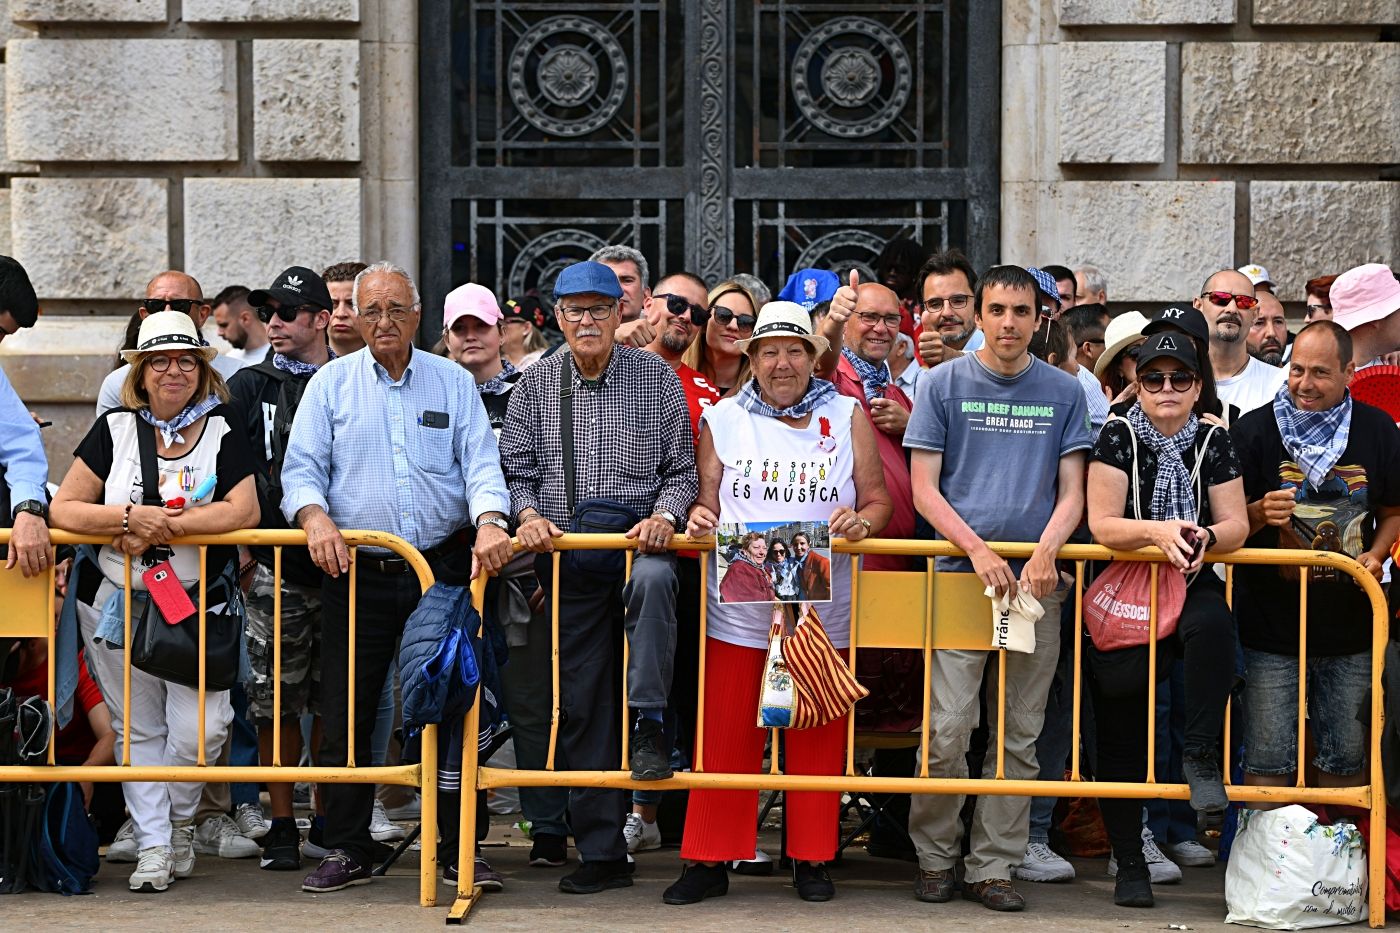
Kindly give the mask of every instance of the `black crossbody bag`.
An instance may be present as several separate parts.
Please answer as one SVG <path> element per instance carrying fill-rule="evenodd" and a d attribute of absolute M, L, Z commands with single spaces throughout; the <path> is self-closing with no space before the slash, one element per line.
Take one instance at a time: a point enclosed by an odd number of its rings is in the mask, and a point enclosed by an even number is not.
<path fill-rule="evenodd" d="M 165 619 L 155 601 L 148 598 L 144 612 L 132 624 L 131 664 L 137 669 L 165 680 L 197 689 L 200 651 L 198 611 L 185 619 L 172 622 Z M 243 633 L 243 613 L 242 592 L 236 577 L 236 561 L 232 561 L 211 581 L 205 581 L 208 607 L 222 606 L 222 611 L 206 611 L 206 647 L 205 686 L 208 691 L 228 690 L 238 683 Z M 161 506 L 154 427 L 137 415 L 136 425 L 143 484 L 143 505 Z M 199 605 L 200 583 L 186 590 L 195 606 Z"/>
<path fill-rule="evenodd" d="M 576 484 L 574 464 L 572 406 L 573 386 L 573 369 L 570 353 L 562 352 L 562 365 L 559 392 L 562 460 L 570 532 L 588 534 L 614 534 L 627 532 L 641 520 L 634 511 L 622 503 L 606 498 L 588 498 L 576 502 Z M 625 573 L 625 550 L 570 550 L 561 555 L 561 565 L 570 572 L 619 577 Z"/>

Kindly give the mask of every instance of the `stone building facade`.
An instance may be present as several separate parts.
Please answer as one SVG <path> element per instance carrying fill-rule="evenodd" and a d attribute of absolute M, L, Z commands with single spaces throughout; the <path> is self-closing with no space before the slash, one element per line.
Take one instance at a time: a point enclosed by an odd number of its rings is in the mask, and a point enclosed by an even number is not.
<path fill-rule="evenodd" d="M 45 434 L 57 480 L 92 415 L 92 401 L 146 280 L 160 268 L 184 268 L 212 292 L 233 281 L 256 287 L 292 261 L 315 266 L 350 258 L 389 258 L 417 272 L 452 244 L 422 241 L 426 213 L 454 196 L 419 159 L 438 114 L 433 87 L 420 88 L 424 25 L 444 22 L 449 0 L 0 0 L 5 119 L 0 137 L 0 253 L 13 254 L 30 270 L 46 314 L 38 327 L 0 344 L 0 364 L 30 405 L 58 424 Z M 971 206 L 1006 262 L 1093 262 L 1109 273 L 1114 304 L 1156 304 L 1187 299 L 1210 270 L 1254 259 L 1274 271 L 1286 300 L 1297 301 L 1307 276 L 1400 255 L 1400 45 L 1395 42 L 1400 0 L 1001 0 L 990 51 L 999 51 L 999 138 L 990 193 Z M 674 0 L 687 11 L 725 9 L 711 0 Z"/>

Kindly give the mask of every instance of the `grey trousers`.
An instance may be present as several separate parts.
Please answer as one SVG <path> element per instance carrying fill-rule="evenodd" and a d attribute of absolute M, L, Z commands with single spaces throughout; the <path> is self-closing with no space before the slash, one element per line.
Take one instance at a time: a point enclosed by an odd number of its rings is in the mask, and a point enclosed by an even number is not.
<path fill-rule="evenodd" d="M 967 778 L 966 754 L 970 735 L 979 723 L 979 698 L 985 666 L 992 664 L 988 701 L 989 736 L 983 777 L 994 777 L 998 738 L 996 722 L 998 696 L 995 652 L 943 650 L 933 652 L 931 675 L 931 722 L 929 775 L 940 778 Z M 1040 775 L 1034 748 L 1043 723 L 1045 701 L 1059 658 L 1060 608 L 1067 592 L 1059 591 L 1040 601 L 1046 612 L 1036 625 L 1036 650 L 1030 654 L 1007 652 L 1007 666 L 1004 775 L 1010 779 L 1036 779 Z M 966 882 L 1011 878 L 1011 866 L 1021 863 L 1027 842 L 1030 797 L 978 796 L 971 826 L 970 853 L 964 861 Z M 962 795 L 912 795 L 908 829 L 923 870 L 952 869 L 960 856 L 963 827 L 959 814 L 965 799 Z"/>
<path fill-rule="evenodd" d="M 618 770 L 621 765 L 621 645 L 624 635 L 628 641 L 627 702 L 632 709 L 664 710 L 670 688 L 676 639 L 675 601 L 678 587 L 674 555 L 636 555 L 630 581 L 572 574 L 562 578 L 559 595 L 561 723 L 559 734 L 560 768 L 572 770 Z M 583 861 L 622 860 L 628 855 L 622 831 L 630 805 L 630 793 L 622 790 L 571 788 L 569 795 L 570 825 Z M 541 554 L 535 568 L 542 585 L 550 592 L 551 560 Z"/>

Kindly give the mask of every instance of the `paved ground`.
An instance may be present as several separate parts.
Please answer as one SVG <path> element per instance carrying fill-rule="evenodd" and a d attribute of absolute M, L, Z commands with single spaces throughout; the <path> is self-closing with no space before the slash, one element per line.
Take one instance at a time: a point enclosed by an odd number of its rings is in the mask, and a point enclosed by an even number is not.
<path fill-rule="evenodd" d="M 640 855 L 636 886 L 591 896 L 564 896 L 554 885 L 563 871 L 528 867 L 528 849 L 511 826 L 496 825 L 486 855 L 507 878 L 506 891 L 485 896 L 472 913 L 468 928 L 484 931 L 618 930 L 825 931 L 928 929 L 936 925 L 940 931 L 1160 931 L 1185 927 L 1195 931 L 1226 930 L 1223 895 L 1224 868 L 1186 870 L 1183 884 L 1157 888 L 1158 906 L 1151 910 L 1128 910 L 1112 905 L 1112 880 L 1104 876 L 1105 860 L 1077 860 L 1079 879 L 1069 885 L 1020 885 L 1030 902 L 1020 915 L 997 915 L 969 901 L 927 906 L 912 899 L 911 865 L 871 858 L 857 848 L 833 872 L 838 898 L 825 904 L 803 904 L 782 877 L 733 877 L 729 896 L 682 909 L 661 904 L 661 893 L 680 871 L 676 848 Z M 124 882 L 131 866 L 103 865 L 95 895 L 77 898 L 30 894 L 0 902 L 0 929 L 198 930 L 202 933 L 229 930 L 357 930 L 442 929 L 452 891 L 442 886 L 442 907 L 418 908 L 417 853 L 409 853 L 389 876 L 372 884 L 329 895 L 300 894 L 297 874 L 260 872 L 252 860 L 234 862 L 201 856 L 195 875 L 159 895 L 130 894 Z M 776 851 L 776 839 L 764 838 L 769 851 Z"/>

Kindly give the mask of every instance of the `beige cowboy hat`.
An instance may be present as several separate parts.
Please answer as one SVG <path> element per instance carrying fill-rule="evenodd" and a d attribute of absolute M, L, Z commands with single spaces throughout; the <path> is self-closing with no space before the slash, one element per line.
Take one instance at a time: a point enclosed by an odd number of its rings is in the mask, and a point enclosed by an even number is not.
<path fill-rule="evenodd" d="M 817 356 L 822 356 L 830 350 L 829 341 L 823 336 L 813 333 L 810 313 L 797 303 L 789 301 L 774 301 L 766 304 L 760 309 L 752 334 L 749 338 L 736 341 L 734 346 L 741 352 L 747 352 L 749 346 L 756 341 L 770 337 L 795 337 L 805 341 L 814 348 Z"/>
<path fill-rule="evenodd" d="M 133 364 L 140 355 L 160 351 L 188 351 L 200 355 L 206 363 L 211 361 L 218 352 L 214 348 L 205 344 L 188 314 L 170 310 L 149 314 L 142 323 L 138 335 L 136 349 L 121 351 L 122 360 Z"/>

